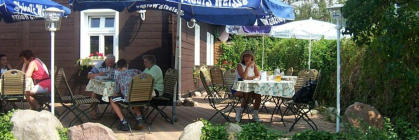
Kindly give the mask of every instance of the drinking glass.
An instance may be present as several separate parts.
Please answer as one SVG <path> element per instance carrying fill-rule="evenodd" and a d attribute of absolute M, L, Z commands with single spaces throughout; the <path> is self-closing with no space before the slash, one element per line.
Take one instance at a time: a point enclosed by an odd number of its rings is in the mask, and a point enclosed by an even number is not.
<path fill-rule="evenodd" d="M 281 81 L 281 75 L 277 75 L 275 79 L 278 83 L 279 82 Z"/>

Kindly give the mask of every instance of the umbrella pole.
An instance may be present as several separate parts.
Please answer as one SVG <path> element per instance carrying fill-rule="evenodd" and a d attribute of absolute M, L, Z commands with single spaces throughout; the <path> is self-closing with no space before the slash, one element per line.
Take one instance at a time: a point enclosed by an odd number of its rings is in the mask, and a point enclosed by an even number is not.
<path fill-rule="evenodd" d="M 340 19 L 338 19 L 337 22 L 337 27 L 338 25 L 337 32 L 337 90 L 337 107 L 336 124 L 336 132 L 339 132 L 340 130 L 340 81 L 341 77 L 340 72 L 341 68 L 340 61 L 340 29 L 341 28 L 340 23 Z"/>
<path fill-rule="evenodd" d="M 181 9 L 182 1 L 179 2 L 181 3 L 178 3 L 177 23 L 177 40 L 178 38 L 177 47 L 177 59 L 178 77 L 178 93 L 173 96 L 172 114 L 172 125 L 175 121 L 176 117 L 176 99 L 178 95 L 180 98 L 181 92 L 181 78 L 182 80 L 181 71 L 181 55 L 182 55 L 181 51 L 182 47 L 182 43 L 181 30 L 182 30 L 181 23 Z"/>
<path fill-rule="evenodd" d="M 262 72 L 264 69 L 264 61 L 265 47 L 265 42 L 264 35 L 262 36 L 263 44 L 262 57 Z"/>
<path fill-rule="evenodd" d="M 309 43 L 309 54 L 308 65 L 308 69 L 311 69 L 311 49 L 312 45 L 312 41 L 310 38 Z"/>
<path fill-rule="evenodd" d="M 54 61 L 55 55 L 54 56 L 55 48 L 54 50 L 55 46 L 55 32 L 53 31 L 51 31 L 51 62 L 50 72 L 51 84 L 50 91 L 51 91 L 50 95 L 51 93 L 51 111 L 54 116 L 55 114 L 55 106 L 54 108 L 55 100 L 54 102 L 55 96 L 54 98 L 55 92 L 54 84 L 55 80 L 55 76 L 54 67 L 55 67 L 54 63 L 55 59 Z M 50 24 L 53 26 L 54 26 L 54 23 Z"/>

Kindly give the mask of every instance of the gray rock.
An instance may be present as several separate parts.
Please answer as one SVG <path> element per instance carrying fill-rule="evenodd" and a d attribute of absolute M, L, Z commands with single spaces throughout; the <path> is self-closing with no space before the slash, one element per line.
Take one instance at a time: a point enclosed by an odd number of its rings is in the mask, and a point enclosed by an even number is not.
<path fill-rule="evenodd" d="M 19 140 L 59 140 L 59 137 L 57 129 L 61 129 L 64 127 L 63 126 L 59 120 L 50 112 L 44 110 L 40 112 L 31 110 L 17 110 L 13 115 L 11 119 L 12 124 L 13 122 L 13 127 L 12 132 L 15 138 Z"/>
<path fill-rule="evenodd" d="M 99 123 L 85 123 L 80 125 L 74 126 L 69 128 L 68 133 L 70 140 L 117 140 L 117 138 L 114 132 L 109 128 Z"/>
<path fill-rule="evenodd" d="M 344 121 L 350 125 L 357 128 L 364 128 L 361 124 L 365 124 L 378 128 L 382 128 L 384 124 L 384 119 L 382 115 L 372 106 L 365 104 L 357 102 L 355 102 L 355 103 L 349 106 L 346 110 L 343 117 L 343 121 Z"/>
<path fill-rule="evenodd" d="M 237 134 L 242 131 L 242 129 L 240 125 L 233 123 L 229 123 L 226 128 L 226 130 L 228 134 L 228 139 L 231 140 L 237 140 Z"/>
<path fill-rule="evenodd" d="M 202 121 L 198 121 L 187 125 L 184 129 L 184 130 L 179 139 L 180 140 L 199 140 L 201 136 L 201 130 L 204 125 Z"/>

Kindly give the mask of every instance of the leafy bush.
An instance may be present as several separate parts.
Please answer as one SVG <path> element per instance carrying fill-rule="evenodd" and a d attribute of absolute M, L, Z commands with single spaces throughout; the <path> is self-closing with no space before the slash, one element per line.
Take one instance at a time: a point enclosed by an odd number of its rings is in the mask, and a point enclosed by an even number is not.
<path fill-rule="evenodd" d="M 282 137 L 281 133 L 278 131 L 267 129 L 264 124 L 258 123 L 247 123 L 249 124 L 245 124 L 241 125 L 242 129 L 242 131 L 236 135 L 239 140 L 275 140 Z M 203 126 L 202 131 L 201 140 L 227 140 L 229 137 L 228 133 L 227 133 L 225 125 L 215 124 L 215 125 L 207 121 L 208 120 L 201 120 L 204 124 L 204 128 Z"/>
<path fill-rule="evenodd" d="M 267 129 L 264 124 L 258 123 L 249 123 L 247 124 L 241 125 L 242 129 L 242 130 L 238 135 L 238 139 L 241 140 L 276 140 L 281 137 L 282 137 L 281 133 L 279 131 L 275 131 L 270 129 Z"/>
<path fill-rule="evenodd" d="M 296 133 L 293 137 L 292 135 L 292 140 L 335 140 L 337 139 L 337 135 L 333 133 L 331 133 L 324 131 L 318 131 L 308 130 L 300 133 Z"/>
<path fill-rule="evenodd" d="M 58 133 L 59 133 L 60 140 L 69 140 L 68 133 L 68 128 L 61 128 L 63 129 L 58 129 Z"/>
<path fill-rule="evenodd" d="M 3 140 L 15 140 L 15 139 L 12 132 L 11 132 L 13 125 L 11 121 L 10 120 L 13 114 L 13 111 L 10 111 L 6 114 L 1 114 L 0 119 L 0 139 Z"/>
<path fill-rule="evenodd" d="M 228 139 L 228 135 L 225 126 L 221 125 L 218 124 L 214 125 L 209 122 L 205 120 L 201 120 L 204 124 L 202 131 L 201 140 L 226 140 Z"/>
<path fill-rule="evenodd" d="M 419 111 L 417 106 L 419 93 L 419 53 L 419 47 L 417 47 L 419 36 L 419 26 L 416 25 L 419 23 L 417 1 L 401 0 L 388 0 L 384 1 L 364 0 L 347 0 L 342 10 L 343 15 L 347 20 L 345 29 L 347 33 L 353 35 L 353 39 L 357 44 L 358 48 L 363 54 L 359 62 L 359 67 L 355 69 L 350 67 L 348 70 L 358 74 L 353 76 L 354 82 L 350 81 L 354 88 L 344 92 L 346 87 L 342 87 L 343 93 L 347 92 L 348 101 L 361 101 L 373 105 L 382 113 L 392 118 L 407 118 L 407 120 L 418 127 L 419 115 Z M 354 95 L 356 93 L 361 96 Z"/>
<path fill-rule="evenodd" d="M 385 120 L 384 127 L 381 129 L 369 126 L 362 126 L 362 128 L 355 128 L 348 126 L 346 126 L 344 131 L 338 134 L 340 139 L 356 140 L 360 139 L 361 140 L 397 140 L 399 139 L 397 134 L 394 129 L 392 124 L 391 123 L 389 118 L 385 118 Z"/>
<path fill-rule="evenodd" d="M 392 125 L 389 118 L 385 118 L 385 123 L 383 128 L 381 129 L 369 126 L 363 126 L 363 128 L 354 128 L 349 126 L 345 126 L 345 129 L 339 133 L 331 133 L 323 131 L 316 131 L 310 130 L 295 134 L 292 138 L 294 140 L 414 140 L 418 139 L 418 134 L 419 136 L 418 130 L 410 127 L 411 125 L 405 121 L 395 121 L 399 123 Z M 402 131 L 404 132 L 397 132 Z"/>
<path fill-rule="evenodd" d="M 394 121 L 394 128 L 396 132 L 397 133 L 399 138 L 405 140 L 418 140 L 419 138 L 419 129 L 415 128 L 416 127 L 407 121 L 403 119 L 396 119 L 398 120 Z"/>

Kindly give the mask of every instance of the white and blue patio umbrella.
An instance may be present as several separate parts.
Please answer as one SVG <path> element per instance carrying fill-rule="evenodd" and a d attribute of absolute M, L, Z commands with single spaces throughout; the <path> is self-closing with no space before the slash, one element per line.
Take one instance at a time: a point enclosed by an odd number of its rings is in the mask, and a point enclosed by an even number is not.
<path fill-rule="evenodd" d="M 177 14 L 177 31 L 181 31 L 181 17 L 188 21 L 194 21 L 217 25 L 228 25 L 257 26 L 276 25 L 281 24 L 289 20 L 294 20 L 295 17 L 294 12 L 292 7 L 278 0 L 233 0 L 231 1 L 217 0 L 141 0 L 70 0 L 70 4 L 74 10 L 96 9 L 101 8 L 107 8 L 120 11 L 124 9 L 124 6 L 128 5 L 128 11 L 133 12 L 141 10 L 159 10 Z M 182 93 L 181 92 L 181 51 L 182 45 L 181 32 L 177 32 L 176 58 L 176 66 L 178 70 L 178 94 Z M 173 100 L 173 104 L 172 113 L 175 114 L 176 98 L 174 95 Z"/>
<path fill-rule="evenodd" d="M 273 26 L 270 33 L 270 36 L 278 38 L 293 38 L 300 39 L 309 40 L 309 50 L 308 69 L 311 69 L 310 63 L 311 59 L 311 52 L 312 40 L 318 40 L 322 39 L 331 40 L 336 40 L 337 36 L 336 31 L 336 25 L 331 23 L 317 20 L 313 20 L 311 17 L 310 19 L 304 20 L 295 21 L 281 25 L 277 26 Z M 344 36 L 347 37 L 351 37 L 349 36 Z"/>
<path fill-rule="evenodd" d="M 67 16 L 71 13 L 70 9 L 62 5 L 50 0 L 0 0 L 0 19 L 5 22 L 9 23 L 23 21 L 38 20 L 40 20 L 44 19 L 43 10 L 48 9 L 46 8 L 54 7 L 64 11 L 63 16 Z"/>
<path fill-rule="evenodd" d="M 129 7 L 129 11 L 144 10 L 160 10 L 169 12 L 177 14 L 178 8 L 178 4 L 181 3 L 181 17 L 188 21 L 194 19 L 199 22 L 217 25 L 234 25 L 251 26 L 255 25 L 260 26 L 267 26 L 281 24 L 288 20 L 294 20 L 295 17 L 293 11 L 292 7 L 283 3 L 279 1 L 273 0 L 263 0 L 241 1 L 223 2 L 219 0 L 196 1 L 180 0 L 140 0 L 136 2 L 135 1 L 134 5 Z"/>
<path fill-rule="evenodd" d="M 45 19 L 44 15 L 44 11 L 48 8 L 56 8 L 63 11 L 63 14 L 60 16 L 68 16 L 72 11 L 68 8 L 53 1 L 49 0 L 0 0 L 0 20 L 5 21 L 3 22 L 10 23 L 23 21 L 40 20 Z M 51 68 L 50 73 L 51 79 L 55 79 L 54 76 L 54 45 L 53 45 L 55 33 L 51 31 Z M 55 115 L 54 106 L 54 88 L 51 88 L 51 112 Z M 51 86 L 54 86 L 54 80 L 51 80 Z"/>

